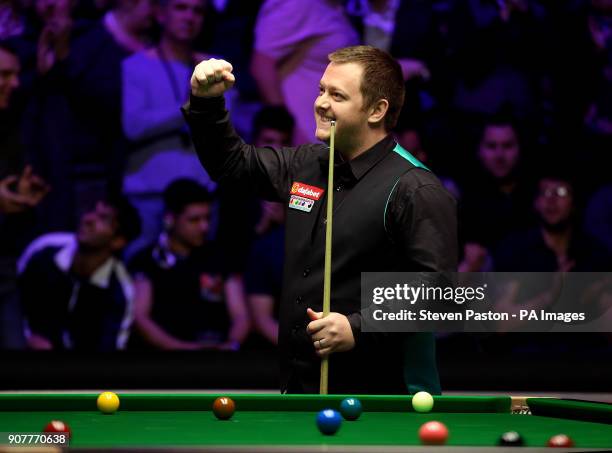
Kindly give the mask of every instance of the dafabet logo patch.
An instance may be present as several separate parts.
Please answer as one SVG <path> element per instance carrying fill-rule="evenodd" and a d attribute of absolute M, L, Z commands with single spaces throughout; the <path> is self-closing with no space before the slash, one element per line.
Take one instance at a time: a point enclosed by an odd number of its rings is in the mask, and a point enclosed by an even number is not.
<path fill-rule="evenodd" d="M 314 203 L 320 199 L 324 192 L 324 189 L 298 182 L 293 182 L 290 193 L 289 207 L 306 212 L 311 212 Z"/>

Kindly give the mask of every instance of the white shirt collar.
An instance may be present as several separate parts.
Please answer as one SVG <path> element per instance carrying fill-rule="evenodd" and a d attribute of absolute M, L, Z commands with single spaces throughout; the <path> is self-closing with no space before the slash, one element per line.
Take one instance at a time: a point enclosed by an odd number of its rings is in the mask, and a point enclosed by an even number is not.
<path fill-rule="evenodd" d="M 68 273 L 74 260 L 74 257 L 78 249 L 78 245 L 76 237 L 73 237 L 71 241 L 70 241 L 55 254 L 54 260 L 59 269 L 65 273 Z M 101 288 L 107 288 L 109 285 L 111 276 L 117 262 L 116 258 L 111 256 L 100 266 L 96 270 L 89 278 L 90 283 Z"/>

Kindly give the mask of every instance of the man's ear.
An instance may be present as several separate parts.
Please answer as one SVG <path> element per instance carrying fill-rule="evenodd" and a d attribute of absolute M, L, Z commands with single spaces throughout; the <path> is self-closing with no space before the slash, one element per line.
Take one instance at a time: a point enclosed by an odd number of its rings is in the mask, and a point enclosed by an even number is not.
<path fill-rule="evenodd" d="M 166 213 L 163 218 L 163 225 L 165 230 L 167 231 L 171 230 L 174 226 L 175 222 L 175 217 L 174 215 L 170 213 Z"/>
<path fill-rule="evenodd" d="M 369 110 L 370 114 L 368 118 L 368 122 L 372 125 L 382 122 L 384 118 L 388 111 L 389 106 L 389 102 L 385 99 L 379 99 Z"/>

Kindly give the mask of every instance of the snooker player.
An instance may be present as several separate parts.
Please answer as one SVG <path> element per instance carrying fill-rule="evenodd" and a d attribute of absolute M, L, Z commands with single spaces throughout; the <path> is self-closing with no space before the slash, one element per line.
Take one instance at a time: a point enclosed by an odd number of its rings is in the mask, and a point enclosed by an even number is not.
<path fill-rule="evenodd" d="M 384 51 L 368 46 L 355 46 L 338 50 L 329 55 L 330 62 L 320 81 L 319 94 L 314 103 L 317 138 L 327 144 L 330 138 L 330 120 L 336 120 L 333 233 L 331 276 L 331 313 L 323 319 L 322 310 L 325 246 L 326 200 L 329 148 L 324 143 L 277 149 L 259 148 L 244 143 L 233 129 L 222 95 L 236 83 L 231 64 L 223 60 L 209 59 L 197 65 L 192 76 L 190 102 L 183 108 L 200 160 L 213 179 L 222 184 L 230 184 L 270 200 L 284 203 L 287 211 L 285 261 L 279 321 L 279 347 L 281 359 L 281 392 L 286 393 L 318 393 L 320 357 L 332 355 L 329 370 L 329 393 L 395 394 L 425 390 L 434 393 L 440 392 L 432 334 L 365 333 L 361 331 L 360 294 L 361 272 L 423 271 L 428 272 L 455 271 L 457 262 L 456 207 L 454 200 L 430 171 L 397 144 L 390 133 L 397 121 L 404 98 L 404 87 L 400 65 Z"/>

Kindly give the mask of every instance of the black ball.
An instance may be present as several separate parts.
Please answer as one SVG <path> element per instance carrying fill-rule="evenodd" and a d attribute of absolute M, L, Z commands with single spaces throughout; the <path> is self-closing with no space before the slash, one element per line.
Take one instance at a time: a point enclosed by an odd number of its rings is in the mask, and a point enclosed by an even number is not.
<path fill-rule="evenodd" d="M 504 432 L 500 438 L 498 442 L 498 446 L 523 446 L 524 442 L 522 436 L 518 432 L 514 431 Z"/>

